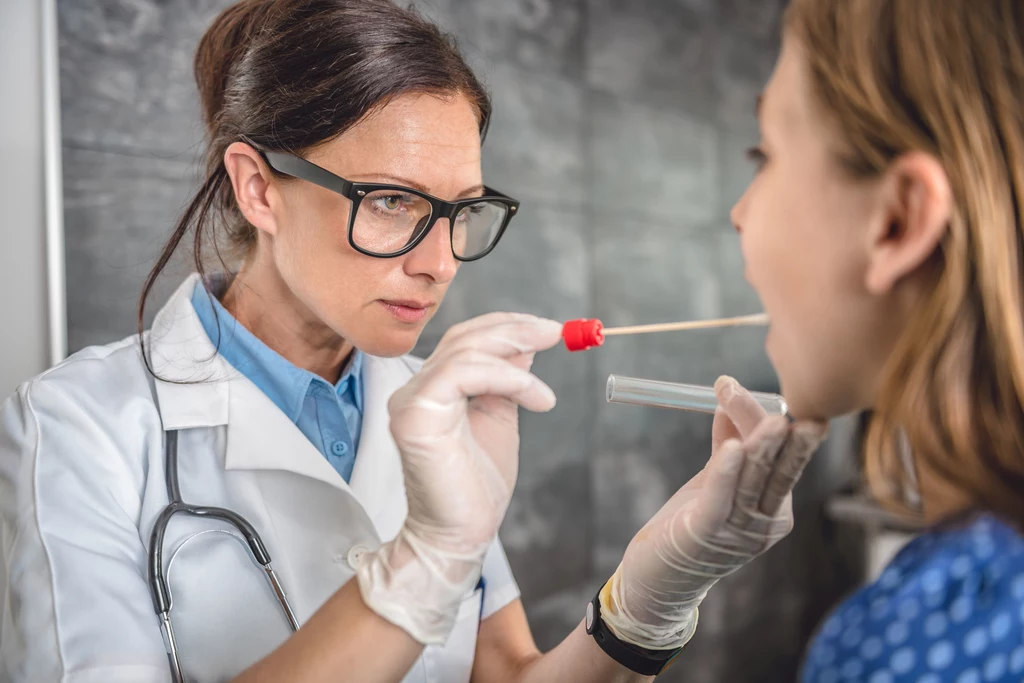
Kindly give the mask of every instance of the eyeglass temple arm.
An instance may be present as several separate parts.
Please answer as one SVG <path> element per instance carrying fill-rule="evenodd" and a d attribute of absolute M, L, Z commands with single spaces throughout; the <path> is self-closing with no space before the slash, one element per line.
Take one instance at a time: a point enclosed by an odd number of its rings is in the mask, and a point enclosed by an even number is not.
<path fill-rule="evenodd" d="M 351 193 L 352 183 L 298 156 L 270 151 L 261 151 L 262 156 L 273 169 L 285 174 L 305 180 L 347 197 Z"/>
<path fill-rule="evenodd" d="M 285 174 L 308 181 L 349 198 L 353 187 L 352 183 L 315 164 L 295 155 L 265 150 L 257 150 L 272 169 Z M 516 212 L 519 206 L 520 202 L 512 197 L 489 186 L 484 187 L 485 196 L 478 199 L 485 199 L 492 198 L 505 200 L 512 204 L 511 211 Z"/>
<path fill-rule="evenodd" d="M 489 186 L 484 186 L 484 195 L 478 199 L 500 199 L 508 201 L 516 205 L 520 205 L 520 201 L 504 193 Z"/>

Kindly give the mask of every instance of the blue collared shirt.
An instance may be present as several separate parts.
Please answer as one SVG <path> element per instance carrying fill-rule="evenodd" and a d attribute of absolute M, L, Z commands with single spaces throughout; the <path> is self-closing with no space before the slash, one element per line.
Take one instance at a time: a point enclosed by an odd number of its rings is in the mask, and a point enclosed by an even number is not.
<path fill-rule="evenodd" d="M 201 284 L 197 284 L 190 300 L 207 334 L 222 356 L 237 370 L 250 380 L 274 402 L 325 457 L 346 482 L 350 480 L 359 443 L 363 409 L 362 354 L 356 349 L 337 383 L 333 386 L 312 372 L 297 367 L 263 343 L 235 319 Z"/>

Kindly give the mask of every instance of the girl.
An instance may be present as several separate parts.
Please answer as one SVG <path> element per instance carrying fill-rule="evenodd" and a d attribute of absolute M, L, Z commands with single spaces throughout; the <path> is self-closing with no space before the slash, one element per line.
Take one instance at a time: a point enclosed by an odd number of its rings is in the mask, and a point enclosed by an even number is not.
<path fill-rule="evenodd" d="M 810 683 L 842 681 L 1019 681 L 1024 673 L 1024 539 L 1024 324 L 1022 318 L 1024 242 L 1024 5 L 1010 0 L 794 0 L 788 10 L 782 54 L 758 107 L 763 142 L 753 153 L 760 172 L 732 213 L 741 237 L 748 275 L 773 323 L 766 346 L 794 414 L 823 418 L 866 409 L 874 411 L 867 444 L 866 475 L 879 498 L 903 507 L 915 488 L 934 530 L 911 543 L 879 578 L 838 608 L 812 643 L 801 680 Z"/>

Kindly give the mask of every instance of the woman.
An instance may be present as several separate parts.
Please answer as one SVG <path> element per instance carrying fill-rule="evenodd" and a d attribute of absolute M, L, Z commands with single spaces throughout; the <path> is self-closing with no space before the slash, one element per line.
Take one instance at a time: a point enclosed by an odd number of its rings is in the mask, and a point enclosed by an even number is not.
<path fill-rule="evenodd" d="M 748 276 L 773 321 L 767 348 L 794 413 L 822 418 L 865 409 L 873 411 L 867 446 L 866 473 L 878 497 L 895 505 L 920 496 L 923 516 L 936 527 L 911 543 L 872 585 L 855 594 L 829 618 L 810 647 L 802 677 L 807 683 L 838 681 L 1020 681 L 1024 675 L 1024 538 L 1024 331 L 1021 294 L 1024 247 L 1024 5 L 1002 0 L 945 0 L 937 4 L 903 0 L 796 0 L 789 6 L 782 54 L 758 107 L 763 143 L 754 153 L 760 171 L 732 214 L 741 235 Z"/>
<path fill-rule="evenodd" d="M 463 261 L 483 257 L 496 246 L 518 203 L 481 183 L 480 144 L 491 112 L 488 97 L 451 43 L 431 23 L 384 0 L 246 0 L 219 16 L 200 43 L 195 68 L 210 140 L 206 180 L 184 214 L 143 291 L 141 310 L 156 277 L 191 230 L 200 273 L 204 245 L 237 250 L 238 272 L 189 277 L 158 314 L 149 333 L 104 347 L 87 349 L 21 387 L 0 412 L 0 515 L 4 557 L 0 611 L 0 681 L 413 681 L 456 682 L 635 681 L 664 669 L 695 631 L 699 602 L 716 581 L 771 546 L 792 527 L 790 491 L 823 432 L 819 424 L 766 419 L 749 394 L 723 379 L 711 465 L 678 492 L 630 544 L 617 571 L 588 608 L 588 618 L 549 654 L 536 651 L 497 533 L 515 482 L 518 458 L 517 409 L 549 410 L 556 398 L 529 370 L 533 355 L 560 342 L 560 325 L 525 315 L 493 314 L 452 328 L 425 365 L 407 356 Z M 253 570 L 249 551 L 267 572 Z"/>

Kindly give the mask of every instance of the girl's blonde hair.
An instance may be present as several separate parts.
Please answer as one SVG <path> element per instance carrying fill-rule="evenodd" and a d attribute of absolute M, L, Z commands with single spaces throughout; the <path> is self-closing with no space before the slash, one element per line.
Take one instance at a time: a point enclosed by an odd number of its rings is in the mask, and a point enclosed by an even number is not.
<path fill-rule="evenodd" d="M 900 495 L 915 473 L 926 519 L 934 522 L 968 510 L 989 510 L 1024 527 L 1024 325 L 1022 321 L 1024 242 L 1024 3 L 1010 0 L 792 0 L 786 15 L 787 35 L 805 47 L 813 99 L 837 131 L 836 156 L 855 178 L 881 175 L 898 156 L 919 150 L 934 156 L 946 170 L 953 192 L 955 209 L 939 251 L 927 267 L 932 289 L 911 317 L 890 362 L 866 437 L 866 474 L 873 491 L 886 503 L 907 505 Z M 908 470 L 901 455 L 909 446 L 915 468 Z"/>

